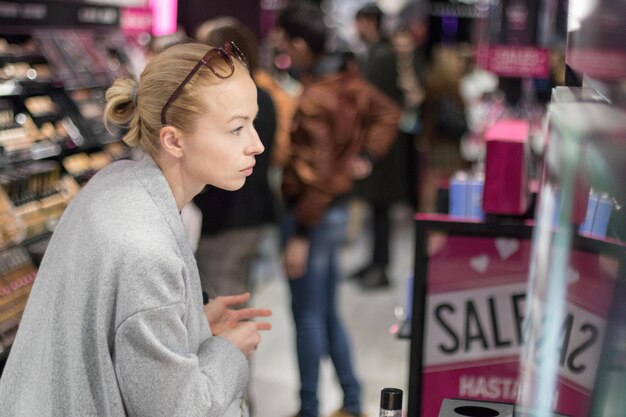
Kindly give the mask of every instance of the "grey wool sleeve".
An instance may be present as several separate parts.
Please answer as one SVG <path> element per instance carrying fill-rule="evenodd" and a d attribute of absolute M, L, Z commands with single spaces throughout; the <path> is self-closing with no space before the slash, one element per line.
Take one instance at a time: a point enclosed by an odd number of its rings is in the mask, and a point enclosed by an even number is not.
<path fill-rule="evenodd" d="M 184 309 L 182 302 L 138 312 L 124 321 L 116 331 L 114 363 L 122 396 L 129 417 L 169 417 L 173 416 L 198 417 L 221 417 L 230 404 L 244 391 L 248 378 L 248 364 L 244 355 L 233 345 L 223 338 L 211 336 L 202 343 L 197 353 L 190 353 L 187 344 L 186 328 L 182 320 Z"/>

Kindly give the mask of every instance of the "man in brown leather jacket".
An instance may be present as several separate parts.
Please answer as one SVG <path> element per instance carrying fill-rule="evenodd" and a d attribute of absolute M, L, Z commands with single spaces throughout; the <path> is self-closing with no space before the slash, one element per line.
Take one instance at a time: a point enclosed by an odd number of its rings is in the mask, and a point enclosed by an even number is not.
<path fill-rule="evenodd" d="M 278 17 L 277 26 L 282 32 L 282 49 L 290 56 L 293 66 L 299 71 L 303 89 L 292 127 L 290 157 L 284 169 L 282 189 L 288 212 L 285 228 L 286 242 L 284 257 L 285 267 L 291 289 L 301 387 L 300 393 L 301 405 L 298 417 L 318 417 L 317 385 L 321 357 L 330 355 L 344 394 L 343 408 L 332 415 L 338 417 L 360 416 L 361 412 L 360 385 L 352 368 L 348 338 L 339 319 L 336 305 L 336 290 L 339 279 L 338 248 L 343 241 L 348 218 L 347 201 L 354 179 L 368 175 L 374 162 L 385 154 L 395 138 L 400 111 L 393 101 L 364 80 L 354 66 L 339 55 L 326 52 L 327 31 L 320 8 L 312 3 L 290 2 Z"/>

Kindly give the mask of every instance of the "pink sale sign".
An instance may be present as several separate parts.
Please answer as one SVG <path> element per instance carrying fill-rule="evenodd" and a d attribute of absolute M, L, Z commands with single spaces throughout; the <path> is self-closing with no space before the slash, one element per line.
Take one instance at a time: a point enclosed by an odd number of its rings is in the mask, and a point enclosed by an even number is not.
<path fill-rule="evenodd" d="M 444 398 L 460 398 L 511 403 L 518 402 L 520 391 L 520 356 L 524 343 L 526 329 L 528 274 L 532 241 L 528 239 L 449 235 L 445 237 L 445 242 L 429 258 L 425 318 L 425 330 L 421 401 L 423 417 L 437 417 Z M 574 251 L 570 268 L 571 281 L 567 295 L 566 312 L 562 328 L 560 351 L 556 355 L 559 365 L 555 411 L 574 417 L 586 417 L 598 362 L 608 309 L 605 302 L 613 285 L 597 254 Z M 541 366 L 541 358 L 539 354 L 534 365 Z"/>

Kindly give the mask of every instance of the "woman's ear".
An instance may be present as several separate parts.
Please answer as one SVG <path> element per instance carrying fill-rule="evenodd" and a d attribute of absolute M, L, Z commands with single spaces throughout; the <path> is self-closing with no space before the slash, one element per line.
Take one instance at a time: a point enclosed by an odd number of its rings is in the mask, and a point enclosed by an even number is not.
<path fill-rule="evenodd" d="M 176 158 L 183 158 L 183 153 L 181 141 L 181 136 L 180 132 L 176 129 L 170 126 L 164 126 L 160 131 L 159 137 L 162 149 L 168 154 Z"/>

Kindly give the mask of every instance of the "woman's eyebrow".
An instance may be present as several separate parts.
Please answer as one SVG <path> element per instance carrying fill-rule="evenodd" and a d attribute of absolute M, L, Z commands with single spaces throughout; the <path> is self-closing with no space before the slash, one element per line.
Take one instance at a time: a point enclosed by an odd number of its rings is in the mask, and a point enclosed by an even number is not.
<path fill-rule="evenodd" d="M 230 117 L 227 121 L 228 122 L 230 122 L 236 119 L 242 119 L 247 121 L 248 120 L 252 120 L 256 119 L 259 113 L 259 111 L 258 109 L 253 117 L 252 117 L 242 114 L 236 114 Z"/>

